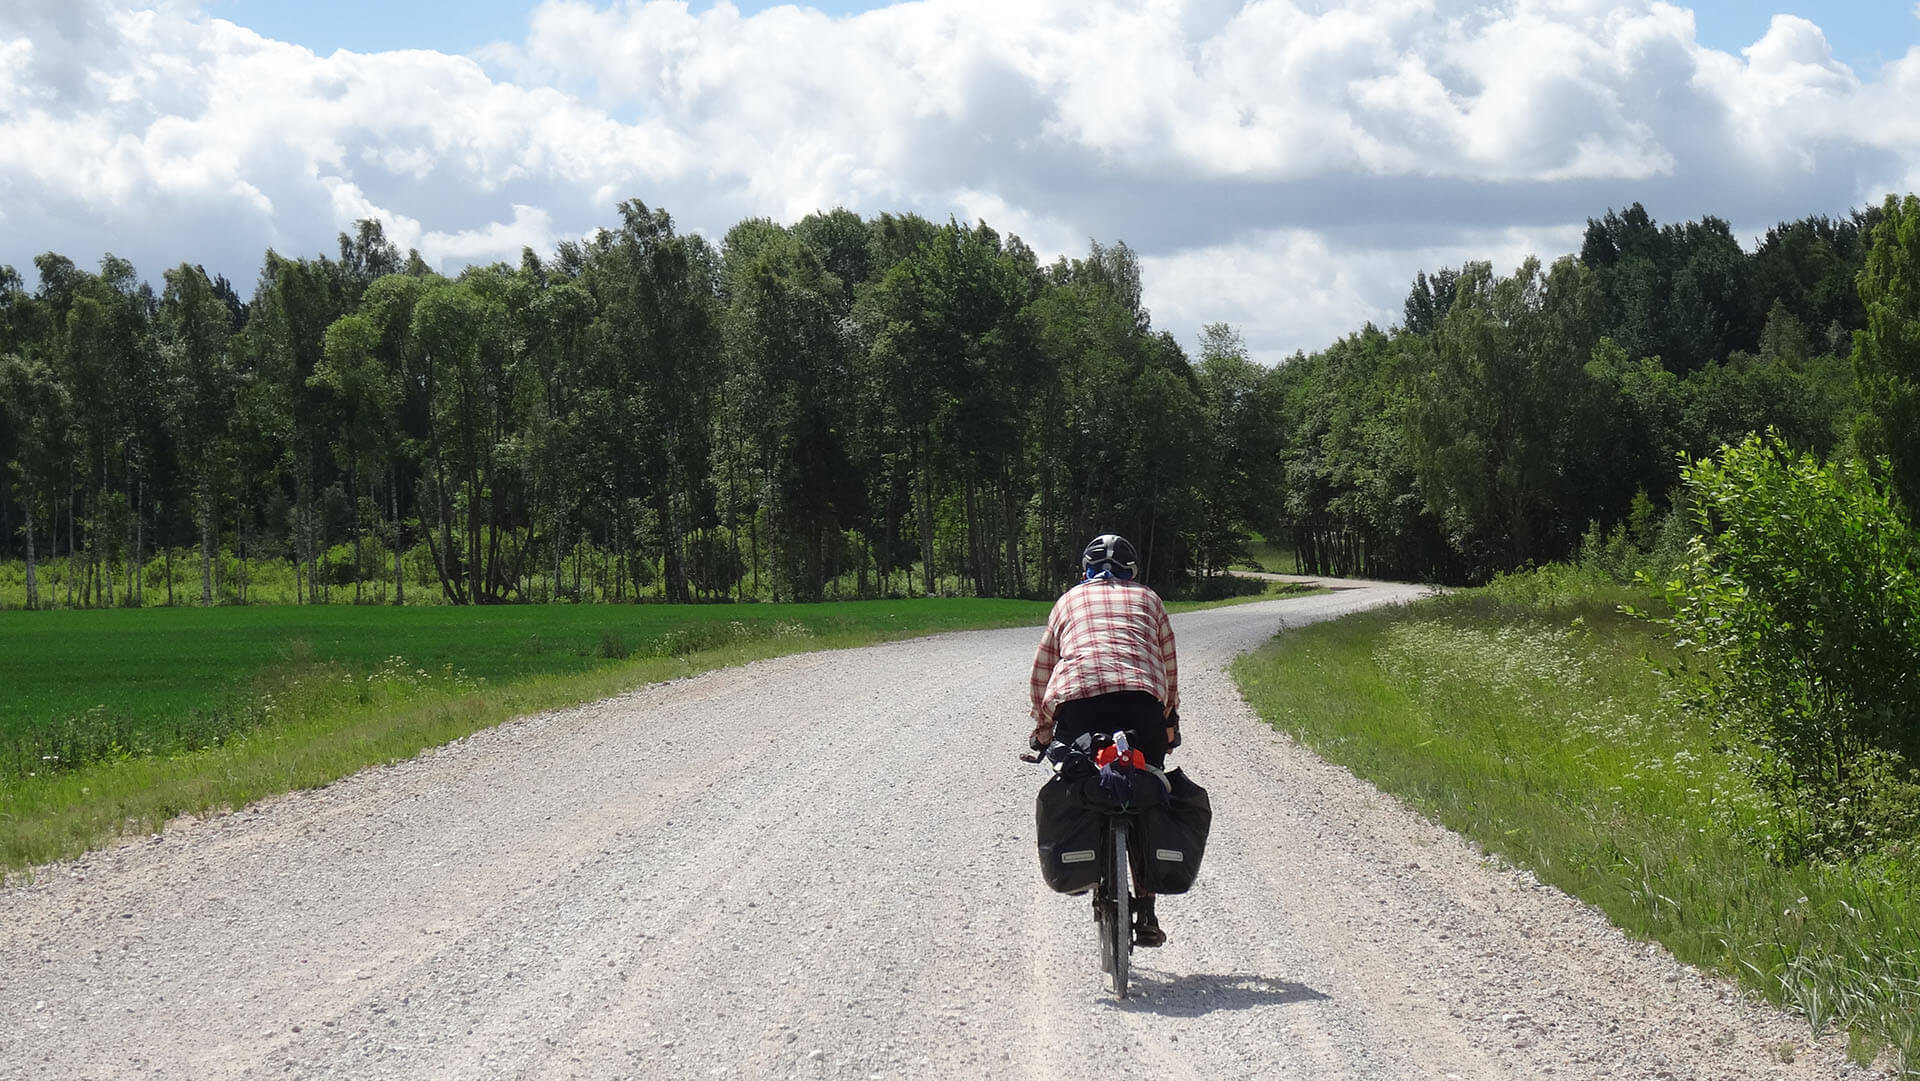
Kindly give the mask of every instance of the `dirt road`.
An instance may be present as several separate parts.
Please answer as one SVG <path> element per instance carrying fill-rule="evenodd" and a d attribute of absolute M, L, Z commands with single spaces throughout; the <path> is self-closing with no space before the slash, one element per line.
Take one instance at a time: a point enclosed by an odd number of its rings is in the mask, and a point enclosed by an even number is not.
<path fill-rule="evenodd" d="M 1466 845 L 1256 723 L 1222 669 L 1277 628 L 1411 596 L 1409 588 L 1378 586 L 1179 616 L 1188 747 L 1174 757 L 1213 792 L 1218 817 L 1200 886 L 1160 905 L 1169 945 L 1136 954 L 1136 999 L 1118 1003 L 1102 992 L 1087 902 L 1046 892 L 1033 853 L 1032 795 L 1041 773 L 1015 760 L 1024 738 L 1025 671 L 1037 630 L 971 633 L 758 663 L 500 727 L 416 760 L 47 869 L 33 885 L 0 891 L 0 1078 L 1331 1078 L 1834 1078 L 1852 1073 L 1780 1014 L 1746 1004 L 1525 875 L 1490 865 Z"/>

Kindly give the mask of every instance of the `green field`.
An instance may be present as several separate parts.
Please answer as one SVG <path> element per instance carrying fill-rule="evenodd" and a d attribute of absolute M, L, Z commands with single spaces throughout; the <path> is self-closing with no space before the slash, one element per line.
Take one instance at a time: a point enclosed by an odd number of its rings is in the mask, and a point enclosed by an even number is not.
<path fill-rule="evenodd" d="M 0 765 L 0 777 L 80 765 L 118 749 L 135 755 L 191 748 L 232 727 L 265 688 L 298 669 L 327 666 L 364 678 L 395 662 L 420 676 L 455 677 L 487 685 L 588 671 L 631 656 L 670 656 L 713 646 L 786 635 L 832 642 L 849 636 L 862 641 L 971 627 L 1033 624 L 1044 620 L 1048 605 L 1034 601 L 931 599 L 808 605 L 640 605 L 375 608 L 340 606 L 21 612 L 0 612 Z"/>
<path fill-rule="evenodd" d="M 399 760 L 514 717 L 602 698 L 648 683 L 801 650 L 850 646 L 959 629 L 1036 625 L 1046 618 L 1045 602 L 986 599 L 925 599 L 798 605 L 639 605 L 381 608 L 348 606 L 0 612 L 0 810 L 0 876 L 85 851 L 126 833 L 148 831 L 179 815 L 208 813 L 287 791 L 323 784 L 377 763 Z"/>
<path fill-rule="evenodd" d="M 1233 672 L 1249 700 L 1267 721 L 1480 845 L 1598 907 L 1628 933 L 1662 942 L 1684 961 L 1716 969 L 1805 1014 L 1814 1033 L 1843 1032 L 1861 1062 L 1884 1051 L 1907 1064 L 1904 1076 L 1920 1076 L 1920 874 L 1899 860 L 1838 866 L 1776 866 L 1742 836 L 1759 801 L 1749 782 L 1731 768 L 1707 722 L 1678 708 L 1663 677 L 1647 660 L 1671 659 L 1646 625 L 1617 613 L 1625 591 L 1568 602 L 1549 593 L 1525 596 L 1525 582 L 1502 597 L 1479 591 L 1304 628 L 1237 662 Z"/>

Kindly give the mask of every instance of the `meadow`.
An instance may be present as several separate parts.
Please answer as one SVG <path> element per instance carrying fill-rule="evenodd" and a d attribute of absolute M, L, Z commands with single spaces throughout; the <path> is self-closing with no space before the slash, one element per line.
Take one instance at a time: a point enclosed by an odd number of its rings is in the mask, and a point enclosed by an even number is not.
<path fill-rule="evenodd" d="M 1500 586 L 1303 628 L 1238 661 L 1233 674 L 1265 720 L 1501 858 L 1598 907 L 1630 935 L 1663 943 L 1681 960 L 1726 973 L 1749 989 L 1803 1012 L 1815 1035 L 1845 1039 L 1855 1059 L 1904 1061 L 1903 1077 L 1920 1076 L 1920 880 L 1910 863 L 1894 860 L 1836 865 L 1775 866 L 1748 837 L 1760 799 L 1719 750 L 1712 726 L 1679 707 L 1659 666 L 1673 659 L 1645 623 L 1619 613 L 1619 603 L 1647 601 L 1625 589 L 1558 590 L 1550 580 L 1519 578 Z"/>
<path fill-rule="evenodd" d="M 821 605 L 549 605 L 457 607 L 282 606 L 0 613 L 0 733 L 0 776 L 19 776 L 80 766 L 96 759 L 194 749 L 234 730 L 267 687 L 303 669 L 327 666 L 362 677 L 399 664 L 418 675 L 488 685 L 579 673 L 633 657 L 662 657 L 763 638 L 864 641 L 974 627 L 1042 622 L 1048 607 L 1040 602 L 987 599 L 858 601 Z"/>
<path fill-rule="evenodd" d="M 954 630 L 1039 624 L 1049 610 L 1046 602 L 970 598 L 847 602 L 807 605 L 595 605 L 385 608 L 344 606 L 0 612 L 0 809 L 0 877 L 97 847 L 123 834 L 151 831 L 173 817 L 231 809 L 277 793 L 323 784 L 374 764 L 402 759 L 513 717 L 611 696 L 640 685 L 796 651 L 844 647 Z"/>

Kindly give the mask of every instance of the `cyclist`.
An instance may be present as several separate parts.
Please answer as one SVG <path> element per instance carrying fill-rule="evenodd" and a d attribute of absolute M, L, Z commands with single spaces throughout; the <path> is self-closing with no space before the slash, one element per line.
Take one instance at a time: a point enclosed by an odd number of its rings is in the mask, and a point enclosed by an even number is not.
<path fill-rule="evenodd" d="M 1030 672 L 1031 748 L 1043 751 L 1052 739 L 1070 743 L 1081 734 L 1128 731 L 1149 764 L 1163 769 L 1166 752 L 1179 745 L 1177 665 L 1173 632 L 1164 606 L 1155 591 L 1134 580 L 1139 566 L 1134 547 L 1119 535 L 1101 534 L 1083 550 L 1083 580 L 1060 597 L 1053 608 Z M 1154 914 L 1154 898 L 1141 887 L 1136 889 L 1135 944 L 1156 948 L 1167 940 Z"/>

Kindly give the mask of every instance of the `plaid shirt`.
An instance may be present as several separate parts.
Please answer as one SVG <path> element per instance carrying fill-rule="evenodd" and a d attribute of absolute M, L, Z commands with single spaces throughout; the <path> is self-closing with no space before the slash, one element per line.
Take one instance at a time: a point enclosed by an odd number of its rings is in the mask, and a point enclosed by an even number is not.
<path fill-rule="evenodd" d="M 1035 740 L 1051 738 L 1054 711 L 1060 703 L 1125 690 L 1151 692 L 1169 712 L 1178 707 L 1177 668 L 1173 630 L 1159 595 L 1142 583 L 1102 577 L 1070 588 L 1054 605 L 1031 669 L 1030 694 Z"/>

